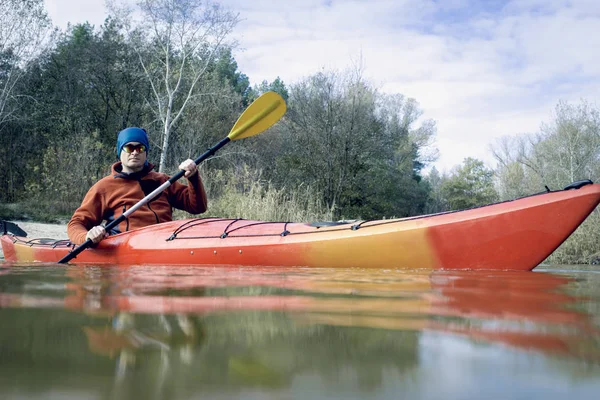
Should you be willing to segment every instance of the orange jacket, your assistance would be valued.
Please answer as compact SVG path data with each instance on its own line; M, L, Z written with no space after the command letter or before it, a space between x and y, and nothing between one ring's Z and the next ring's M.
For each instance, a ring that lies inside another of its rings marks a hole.
M70 241L77 245L84 243L89 229L100 224L105 220L109 222L117 218L169 179L168 175L152 171L153 165L148 165L142 172L130 174L122 173L121 161L112 165L112 174L103 178L91 187L80 206L75 212L68 224L67 231ZM207 208L207 199L199 172L188 180L188 186L175 182L158 196L137 210L112 230L109 234L114 234L172 220L172 207L184 210L193 214L203 213Z

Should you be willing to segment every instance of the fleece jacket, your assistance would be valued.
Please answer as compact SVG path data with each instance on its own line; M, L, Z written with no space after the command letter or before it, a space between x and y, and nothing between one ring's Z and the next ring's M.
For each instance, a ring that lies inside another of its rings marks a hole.
M67 231L70 241L77 245L85 243L87 231L93 227L99 225L104 221L108 223L119 217L125 212L169 179L168 175L153 171L153 165L149 164L140 172L129 174L122 172L121 161L112 165L112 174L104 177L90 188L81 205L75 212L68 224ZM199 171L188 179L188 185L175 182L167 189L132 214L108 233L115 234L132 230L158 223L172 221L172 207L186 211L192 214L200 214L207 210L207 199Z

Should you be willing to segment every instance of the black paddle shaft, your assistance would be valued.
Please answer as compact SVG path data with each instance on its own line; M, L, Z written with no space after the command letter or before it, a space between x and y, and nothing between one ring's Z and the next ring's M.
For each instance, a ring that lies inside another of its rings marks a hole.
M145 197L120 216L105 226L105 231L109 232L114 227L122 222L138 209L169 187L173 183L183 177L186 171L180 170L166 182ZM90 239L87 239L84 243L75 248L65 256L58 261L60 264L69 262L84 250L91 246L94 242ZM215 154L218 150L232 140L228 137L226 137L197 158L194 161L196 165Z

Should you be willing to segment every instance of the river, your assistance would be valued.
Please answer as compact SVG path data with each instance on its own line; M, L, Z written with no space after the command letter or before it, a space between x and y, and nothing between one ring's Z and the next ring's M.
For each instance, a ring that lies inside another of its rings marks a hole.
M600 270L592 266L542 266L531 272L510 272L401 270L187 267L113 267L0 264L0 399L172 399L231 398L324 399L532 399L596 399L600 389Z

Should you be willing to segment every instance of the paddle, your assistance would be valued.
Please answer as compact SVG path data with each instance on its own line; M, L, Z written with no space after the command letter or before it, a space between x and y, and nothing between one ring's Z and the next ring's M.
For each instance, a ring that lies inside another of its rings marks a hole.
M253 136L262 132L271 126L281 118L286 110L286 105L281 96L274 92L266 92L254 101L242 114L238 119L227 137L223 139L193 161L197 164L196 165L213 155L217 151L232 140L237 140ZM118 218L109 223L105 228L107 232L122 222L137 210L166 189L173 183L185 175L185 171L181 170L166 182L145 197L124 213ZM93 244L92 239L88 240L74 249L61 259L57 263L66 263L74 258L84 250Z

